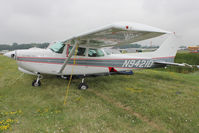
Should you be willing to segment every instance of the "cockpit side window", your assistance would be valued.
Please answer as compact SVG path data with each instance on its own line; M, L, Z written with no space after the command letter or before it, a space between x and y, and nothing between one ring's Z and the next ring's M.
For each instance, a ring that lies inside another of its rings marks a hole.
M77 56L85 56L86 52L86 48L80 47L78 47ZM70 46L69 49L69 54L72 49L72 46Z
M98 49L89 48L88 55L90 57L100 57L104 56L104 54L102 50Z
M58 53L63 53L63 52L65 45L65 44L61 42L57 42L50 47L50 48L53 52Z

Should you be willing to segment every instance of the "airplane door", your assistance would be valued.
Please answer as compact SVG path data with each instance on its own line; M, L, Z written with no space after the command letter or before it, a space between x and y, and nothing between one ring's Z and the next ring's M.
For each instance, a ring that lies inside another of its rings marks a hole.
M85 59L87 58L86 53L87 53L87 49L84 47L80 47L82 46L78 47L77 51L76 52L76 57L74 52L74 54L69 62L69 65L67 65L65 71L66 69L66 73L72 72L72 68L73 70L73 74L80 75L82 75L87 74L86 69L87 71L87 67L85 65ZM72 46L68 45L67 45L65 53L65 55L67 58L72 48ZM74 63L74 57L75 59L75 66Z

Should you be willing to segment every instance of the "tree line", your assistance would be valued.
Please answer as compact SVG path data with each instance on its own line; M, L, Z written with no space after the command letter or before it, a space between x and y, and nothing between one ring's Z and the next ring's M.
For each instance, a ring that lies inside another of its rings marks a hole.
M46 43L36 43L22 44L14 43L11 45L4 44L0 44L0 51L3 50L9 50L10 51L18 49L28 49L33 47L42 48L47 48L49 44L50 43L44 42Z

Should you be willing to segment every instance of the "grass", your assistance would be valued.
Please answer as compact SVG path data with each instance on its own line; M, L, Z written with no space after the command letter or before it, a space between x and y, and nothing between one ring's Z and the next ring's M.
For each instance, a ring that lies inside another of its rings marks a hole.
M135 75L119 75L91 78L87 78L89 89L85 91L81 91L76 89L80 81L80 79L73 80L69 92L69 94L66 107L63 104L65 95L65 91L68 81L56 78L55 76L46 76L42 81L42 86L37 88L31 86L31 82L35 77L27 74L21 75L22 73L17 70L17 66L15 61L2 56L0 56L0 128L0 133L8 132L15 133L33 133L37 132L41 133L52 132L69 132L74 133L82 132L84 133L89 132L94 133L92 132L116 133L114 132L129 133L136 132L140 133L147 132L152 133L157 132L190 133L199 132L199 71L187 74L171 72L161 71L155 69L151 70L143 70L135 71ZM19 76L21 77L17 80L16 80Z
M187 65L187 67L173 66L168 66L167 69L161 68L158 69L158 70L171 72L186 73L194 72L198 70L199 69L195 66L198 65L199 65L199 53L192 53L184 52L181 52L177 53L177 54L175 58L175 61L173 62L180 63L186 63L194 66L193 67L193 68L188 67Z

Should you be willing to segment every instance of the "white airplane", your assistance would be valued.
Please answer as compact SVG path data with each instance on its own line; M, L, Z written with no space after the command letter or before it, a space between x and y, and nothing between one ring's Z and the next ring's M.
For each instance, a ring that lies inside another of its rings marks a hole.
M18 65L18 69L23 72L28 74L37 75L37 79L32 82L33 86L41 86L41 74L62 75L70 75L71 73L74 75L83 75L82 81L79 86L79 89L87 89L88 85L84 81L85 76L94 74L111 73L120 73L124 71L135 69L145 69L159 67L164 67L170 65L184 66L187 64L182 64L174 63L174 60L179 44L176 40L174 34L170 32L153 27L141 24L136 23L120 22L121 23L116 23L95 29L88 32L77 35L67 39L67 40L61 42L57 42L51 45L46 49L38 49L16 50L3 55L16 59ZM165 34L169 34L169 38L161 45L159 49L153 52L138 53L118 54L111 54L102 48L107 47L118 45L127 44L144 40L160 36Z

